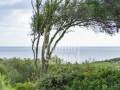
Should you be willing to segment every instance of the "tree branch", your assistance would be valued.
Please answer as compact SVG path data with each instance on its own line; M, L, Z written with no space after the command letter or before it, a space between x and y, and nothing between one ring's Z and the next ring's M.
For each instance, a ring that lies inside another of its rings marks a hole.
M31 4L34 12L35 12L35 15L37 13L34 6L33 1L34 0L31 0Z
M63 37L65 34L67 30L68 29L64 30L60 36L56 41L50 52L50 56L52 54L58 43Z

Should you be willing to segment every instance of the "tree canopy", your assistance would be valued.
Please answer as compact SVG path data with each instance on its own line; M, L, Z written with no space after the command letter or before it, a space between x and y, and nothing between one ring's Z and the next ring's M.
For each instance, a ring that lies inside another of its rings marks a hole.
M41 39L41 37L43 37L41 54L41 58L44 69L46 66L43 65L48 65L48 60L50 59L53 52L59 42L69 30L71 27L76 26L94 27L96 29L101 32L105 32L111 35L119 31L120 23L120 10L119 12L120 6L119 7L120 0L118 3L118 0L110 0L112 1L106 0L33 0L32 3L33 11L34 11L32 19L32 35L31 33L32 37L33 35L32 44L35 60L36 58L36 62L38 58L38 50L39 42ZM53 35L51 37L51 31L55 30L53 31L55 31Z

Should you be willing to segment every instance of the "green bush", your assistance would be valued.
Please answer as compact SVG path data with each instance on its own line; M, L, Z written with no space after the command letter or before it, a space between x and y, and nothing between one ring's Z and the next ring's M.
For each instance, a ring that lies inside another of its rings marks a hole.
M6 66L2 63L0 63L0 74L6 74L8 70L7 70Z
M72 80L72 76L68 74L60 74L62 75L58 74L60 75L49 75L42 80L40 81L39 82L37 86L37 89L40 90L64 90L65 89L65 85L70 81Z
M79 69L78 72L75 70L70 73L66 72L62 72L58 74L49 75L42 80L40 80L37 86L38 88L38 90L120 90L120 71L118 70L113 70L109 68L108 68L103 69L102 67L100 71L100 67L98 70L94 70L94 68L84 68L84 71L83 72L79 72ZM72 66L71 67L72 69Z
M10 70L7 74L8 79L9 79L11 84L15 84L20 82L24 82L24 78L21 74L21 72L20 74L17 70L13 69L14 70Z
M0 59L0 74L1 72L0 81L0 90L120 90L120 68L118 67L119 63L103 62L88 63L80 64L76 63L76 64L67 63L65 64L58 62L60 63L56 63L56 62L49 65L49 68L47 73L46 74L36 73L34 62L33 60L29 60L29 59L22 60L15 58L12 59L8 59L4 60ZM4 77L5 76L7 77ZM38 77L39 76L41 77Z
M19 90L36 90L36 88L34 84L30 82L25 82L27 83L20 83L16 84L16 88L14 89Z
M9 80L7 80L5 76L0 75L0 90L16 90L10 85Z
M16 58L12 58L14 59L7 60L5 63L8 68L9 68L8 77L14 85L14 83L20 83L32 80L34 80L36 75L35 74L35 67L32 60L27 59L23 60L18 59Z

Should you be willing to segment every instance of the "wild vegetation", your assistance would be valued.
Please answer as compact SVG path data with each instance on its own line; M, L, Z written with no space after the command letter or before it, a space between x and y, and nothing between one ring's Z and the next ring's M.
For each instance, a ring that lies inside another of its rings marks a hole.
M120 58L108 60L105 61L95 62L90 63L86 62L82 64L74 63L76 64L66 63L66 64L61 61L59 60L61 59L53 59L49 61L52 63L50 63L48 71L46 74L40 73L38 77L35 73L37 73L36 72L34 64L34 60L27 59L21 60L18 58L14 58L10 59L0 59L0 90L120 90L120 66L119 68L120 62Z

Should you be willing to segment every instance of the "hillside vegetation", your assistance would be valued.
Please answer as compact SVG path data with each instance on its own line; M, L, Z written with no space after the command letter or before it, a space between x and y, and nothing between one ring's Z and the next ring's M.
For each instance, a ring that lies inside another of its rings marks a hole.
M86 62L82 64L75 63L75 64L68 63L64 64L59 60L55 60L55 59L50 61L51 63L49 66L49 68L48 73L44 75L40 72L38 73L35 68L34 61L29 59L25 59L23 60L15 58L11 58L13 59L0 59L0 90L120 90L120 59L118 58L104 61L88 63L89 62ZM41 70L39 66L39 71Z

